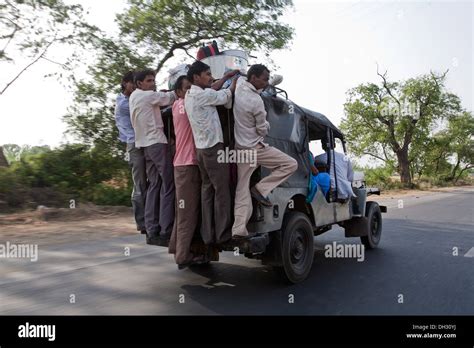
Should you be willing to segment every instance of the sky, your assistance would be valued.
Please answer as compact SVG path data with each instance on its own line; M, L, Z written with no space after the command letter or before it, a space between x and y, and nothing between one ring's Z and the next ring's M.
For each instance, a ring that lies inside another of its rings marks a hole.
M278 67L274 72L283 75L284 79L280 87L287 91L290 99L302 106L325 114L337 126L342 119L347 90L362 83L380 82L377 72L377 63L381 72L387 71L389 80L403 80L433 71L443 72L449 69L446 88L460 97L464 108L472 112L474 99L473 80L473 64L474 4L470 1L296 1L293 8L282 19L294 27L295 37L288 50L275 51L272 57ZM63 135L66 127L62 119L72 101L72 94L56 79L43 77L56 68L48 61L40 61L24 74L0 99L0 144L8 143L57 146L72 139ZM126 4L126 0L66 0L79 3L89 10L88 20L110 34L116 33L115 14L121 11ZM0 64L0 89L25 63L20 56L14 64ZM87 58L83 65L77 72L77 76L83 76L88 64ZM56 49L51 55L61 55L61 49ZM257 58L249 63L261 62Z

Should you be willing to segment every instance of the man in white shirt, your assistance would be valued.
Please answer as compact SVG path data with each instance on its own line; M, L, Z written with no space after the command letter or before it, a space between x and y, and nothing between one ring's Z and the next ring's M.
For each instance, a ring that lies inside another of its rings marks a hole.
M132 126L135 132L135 146L143 149L146 162L146 170L149 183L146 196L145 207L145 223L148 240L152 242L157 239L168 239L171 235L174 219L175 189L174 184L172 159L168 142L163 130L164 127L160 107L172 104L176 98L176 94L172 92L155 92L155 72L151 70L144 70L136 73L135 77L136 89L131 95L129 100Z
M236 191L234 213L235 220L232 229L233 238L246 238L250 237L246 227L252 213L252 207L251 196L265 207L273 207L267 196L273 189L283 182L297 170L297 161L281 151L263 142L271 126L266 119L267 114L260 93L267 87L269 79L269 70L261 64L251 65L246 77L242 77L238 79L233 109L235 122L234 124L235 144L236 149L250 149L256 152L256 163L238 163L238 181ZM271 170L271 173L249 190L250 177L255 169L260 165Z
M332 161L328 170L331 178L331 188L335 190L336 184L334 173L334 161L335 161L337 185L337 198L344 201L356 196L353 191L352 184L354 174L351 162L347 156L342 153L337 152L334 150L330 152L334 155L332 157L333 163ZM322 139L322 147L325 152L322 154L315 157L315 163L327 167L327 154L328 148L326 139Z
M218 163L217 159L219 151L224 151L223 133L216 106L223 105L230 109L232 102L232 94L235 89L235 79L229 89L220 89L226 80L234 76L239 71L231 71L220 80L213 84L213 78L209 66L199 60L190 65L187 76L192 85L185 96L185 107L191 127L197 151L197 159L202 181L201 191L202 213L201 235L205 244L225 242L231 238L231 200L229 163Z

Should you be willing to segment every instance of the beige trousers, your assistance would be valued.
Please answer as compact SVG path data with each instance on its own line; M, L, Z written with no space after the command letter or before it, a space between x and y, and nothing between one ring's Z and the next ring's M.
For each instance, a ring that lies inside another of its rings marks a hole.
M258 166L262 166L271 170L271 174L267 176L255 185L256 189L265 197L276 187L283 182L295 172L298 166L297 161L281 151L273 147L259 144L254 149L256 152L256 166L251 163L238 163L238 179L235 198L234 215L235 219L232 229L232 235L246 236L248 233L246 226L252 214L252 205L251 196L249 188L250 177L254 171Z

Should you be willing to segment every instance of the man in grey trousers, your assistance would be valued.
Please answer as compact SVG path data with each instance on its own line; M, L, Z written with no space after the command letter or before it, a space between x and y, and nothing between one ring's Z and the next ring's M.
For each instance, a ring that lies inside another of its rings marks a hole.
M117 96L115 110L115 119L119 134L119 140L126 144L127 159L131 168L132 174L133 186L132 197L131 197L133 209L137 230L144 234L146 233L144 214L145 214L145 206L147 183L145 159L143 149L135 147L135 134L132 126L130 117L129 98L131 94L135 89L134 78L133 72L129 71L123 77L121 83L121 93Z
M149 183L146 196L145 207L145 221L147 240L153 244L160 239L170 239L174 220L175 191L172 158L168 141L164 133L164 127L160 107L172 104L176 98L175 92L155 92L155 74L153 70L148 69L135 73L136 90L130 96L130 108L132 125L135 132L135 147L143 148L146 164L146 172Z
M201 191L202 215L201 235L205 244L222 243L228 241L231 237L232 215L229 170L229 164L218 162L219 153L224 150L224 144L222 128L216 106L222 105L230 109L235 88L235 78L229 89L221 89L226 80L238 74L237 70L228 72L223 78L213 83L214 80L209 66L198 60L191 65L187 75L188 79L192 84L185 97L185 109L187 113L195 142L198 164L202 181Z

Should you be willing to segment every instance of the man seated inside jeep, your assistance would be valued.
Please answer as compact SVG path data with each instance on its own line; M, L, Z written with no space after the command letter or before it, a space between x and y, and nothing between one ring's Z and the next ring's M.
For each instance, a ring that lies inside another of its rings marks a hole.
M321 163L316 163L313 154L309 151L309 155L311 174L311 178L309 188L309 192L306 201L307 203L311 203L319 187L323 194L326 198L326 196L330 188L330 177L327 171L327 166Z
M331 187L334 191L336 188L336 179L337 181L337 199L341 202L346 202L352 197L356 197L352 189L352 183L354 174L351 162L345 154L334 151L333 152L333 162L331 162L329 171L330 177ZM326 165L327 167L328 161L327 154L328 150L327 143L328 143L326 139L321 139L322 146L324 153L315 157L315 166ZM334 163L336 168L336 177L334 177Z

